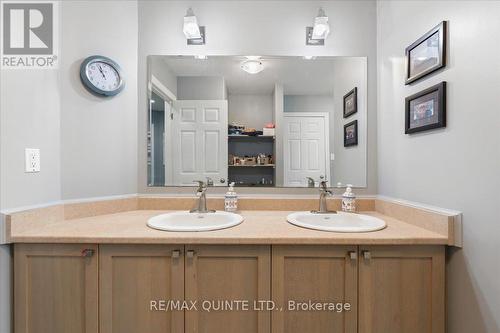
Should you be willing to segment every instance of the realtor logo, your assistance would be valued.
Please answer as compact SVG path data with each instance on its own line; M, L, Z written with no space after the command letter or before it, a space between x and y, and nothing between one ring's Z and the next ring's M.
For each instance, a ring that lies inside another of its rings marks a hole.
M57 22L57 2L5 2L2 3L2 42L1 65L3 69L10 68L57 68L57 36L56 32Z

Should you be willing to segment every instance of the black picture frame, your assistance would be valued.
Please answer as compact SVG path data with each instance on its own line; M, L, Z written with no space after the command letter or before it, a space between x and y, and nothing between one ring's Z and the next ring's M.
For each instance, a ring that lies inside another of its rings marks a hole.
M406 77L405 84L407 85L416 81L446 66L447 35L447 21L443 21L433 28L405 49L406 67ZM429 57L426 59L419 60L420 64L417 66L422 67L417 71L412 71L415 62L412 57L412 51L419 49L422 50L426 47L429 49L430 45L424 46L424 42L432 44L432 47L437 48L437 57Z
M355 87L350 91L344 95L343 100L343 118L346 118L356 113L357 113L357 87ZM347 105L346 107L348 100L352 97L353 105L352 109L348 110Z
M405 134L410 134L438 128L446 127L446 80L440 83L415 94L405 98ZM416 115L417 111L420 115Z
M359 121L355 120L344 125L344 129L343 134L344 132L344 147L347 147L354 146L358 145L358 122ZM350 137L348 139L348 130L352 125L354 134Z

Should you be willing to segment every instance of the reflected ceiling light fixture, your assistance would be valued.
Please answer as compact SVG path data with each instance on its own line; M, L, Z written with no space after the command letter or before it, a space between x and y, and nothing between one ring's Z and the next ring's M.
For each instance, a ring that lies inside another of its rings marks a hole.
M328 22L328 17L322 8L320 8L318 14L314 20L314 25L311 27L306 27L306 45L324 45L324 41L328 36L330 32L330 26Z
M207 60L208 58L208 56L206 55L195 55L194 58L198 60Z
M264 66L261 60L261 56L246 56L246 60L241 63L241 69L250 74L256 74L260 72L264 69Z
M316 56L309 55L305 55L304 57L303 55L303 59L308 60L312 60L316 59Z
M198 24L197 18L194 13L191 7L187 11L186 16L184 16L183 32L187 40L187 45L205 45L205 27Z

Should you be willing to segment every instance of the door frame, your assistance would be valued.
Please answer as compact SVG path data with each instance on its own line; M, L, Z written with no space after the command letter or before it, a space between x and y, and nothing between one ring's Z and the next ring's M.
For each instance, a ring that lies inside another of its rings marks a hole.
M326 181L330 181L331 177L330 156L330 131L329 112L283 112L283 120L284 124L287 117L300 117L304 118L309 117L320 117L324 118L325 122L324 134L325 140L325 171ZM285 187L286 174L286 168L284 164L283 171L283 182ZM282 131L283 137L283 142L285 142L285 135L286 131L284 130ZM285 150L283 147L283 163L285 163Z
M173 102L177 100L176 95L151 73L151 80L148 85L148 101L150 101L152 96L153 91L164 100L164 111L165 115L164 120L163 153L164 158L165 186L167 186L173 182L173 166L168 164L172 161L173 150L171 136L172 119L173 109ZM149 105L149 118L148 125L151 130L151 105ZM154 148L152 144L152 161L154 157L153 152ZM170 137L170 141L166 139ZM151 135L153 135L152 131Z

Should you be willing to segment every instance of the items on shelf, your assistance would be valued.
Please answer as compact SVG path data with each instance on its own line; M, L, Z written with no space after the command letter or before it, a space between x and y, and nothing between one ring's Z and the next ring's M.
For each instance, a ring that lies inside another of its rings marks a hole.
M245 126L234 123L232 123L228 125L228 134L231 135L241 135L245 128Z
M266 136L275 136L275 124L273 123L268 123L267 125L266 123L263 129L263 135Z
M229 157L228 164L234 166L258 166L256 165L269 166L274 165L274 160L272 156L273 155L266 155L262 153L257 156L238 156L230 154L229 153Z
M262 165L273 164L272 156L271 155L267 155L260 153L257 157L257 164Z
M259 182L251 182L239 181L233 182L231 183L235 184L240 187L253 187L264 186L266 187L273 186L273 180L271 179L267 179L263 177Z
M273 123L269 123L265 125L262 131L256 130L255 128L247 127L246 126L234 123L232 123L228 125L228 135L231 136L274 136L275 132L274 127L275 126Z

